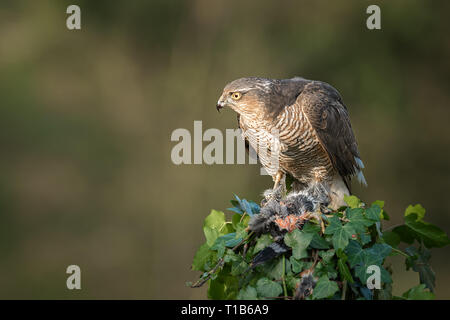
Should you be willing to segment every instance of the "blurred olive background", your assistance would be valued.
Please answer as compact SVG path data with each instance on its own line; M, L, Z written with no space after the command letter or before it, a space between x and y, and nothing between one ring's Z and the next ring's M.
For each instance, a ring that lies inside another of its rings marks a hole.
M386 226L401 223L404 209L410 204L421 203L427 210L427 220L450 232L449 200L450 174L450 39L450 1L217 1L203 0L181 1L134 1L2 0L0 6L0 298L91 298L186 299L206 297L205 289L188 289L184 282L198 278L198 273L189 270L193 255L203 241L202 222L211 209L226 209L233 194L259 202L261 191L271 185L271 179L260 175L257 165L174 165L171 161L171 133L177 128L193 129L193 120L203 120L203 128L236 128L236 115L229 110L217 114L215 104L227 82L245 76L284 78L297 76L329 82L340 91L349 110L362 157L366 165L365 175L370 187L354 186L354 192L366 202L383 199L392 219ZM433 250L432 264L437 275L437 298L450 298L450 248ZM394 258L394 293L399 294L418 282L417 273L404 271L403 259ZM66 9L69 4L81 5L82 30L70 32L66 27ZM66 287L66 267L71 264L80 265L82 272L82 290L69 291ZM371 31L366 28L366 9L371 3L381 6L382 30Z

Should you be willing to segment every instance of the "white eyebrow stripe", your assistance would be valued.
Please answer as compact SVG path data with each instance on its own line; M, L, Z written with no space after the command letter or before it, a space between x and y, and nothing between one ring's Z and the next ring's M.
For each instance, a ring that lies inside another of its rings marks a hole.
M248 87L244 88L240 88L235 90L236 91L248 91L252 89L254 89L254 87Z
M254 86L256 87L250 87L240 88L235 90L231 90L230 93L232 92L251 91L249 90L259 89L266 92L270 91L270 86L268 85L264 85L262 86L258 85Z

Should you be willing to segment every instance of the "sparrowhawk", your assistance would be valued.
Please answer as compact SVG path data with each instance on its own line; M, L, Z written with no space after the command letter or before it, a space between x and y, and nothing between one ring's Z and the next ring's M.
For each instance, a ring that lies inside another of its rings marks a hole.
M294 178L293 189L299 191L309 188L313 185L319 185L325 189L328 197L327 205L333 209L344 205L343 196L350 193L350 183L352 176L356 176L362 184L366 184L362 170L364 166L361 160L347 110L338 91L330 85L324 82L303 79L299 77L280 80L251 77L235 80L226 85L217 104L217 109L228 107L237 112L239 126L247 143L255 150L262 165L275 181L274 190L283 183L287 174ZM261 146L265 146L267 150L263 153ZM276 151L271 146L278 144ZM273 161L274 155L277 161Z

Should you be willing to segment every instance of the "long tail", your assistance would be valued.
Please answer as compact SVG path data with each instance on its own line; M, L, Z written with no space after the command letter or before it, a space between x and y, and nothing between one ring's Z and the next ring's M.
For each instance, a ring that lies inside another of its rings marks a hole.
M273 242L273 243L265 248L256 255L251 264L251 268L253 268L266 262L271 260L279 255L288 251L288 247L282 242Z

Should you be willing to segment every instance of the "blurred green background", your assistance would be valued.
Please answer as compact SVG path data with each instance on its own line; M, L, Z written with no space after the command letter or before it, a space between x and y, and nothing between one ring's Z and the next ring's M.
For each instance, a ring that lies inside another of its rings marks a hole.
M366 169L368 188L354 187L354 193L367 202L382 198L392 219L386 225L400 224L406 205L420 203L427 209L427 220L450 232L449 200L450 174L450 39L450 1L217 1L203 0L181 1L134 1L2 0L0 6L0 175L0 298L144 298L179 299L206 298L205 289L188 289L184 282L197 279L198 273L189 270L193 255L203 241L202 222L211 209L226 209L234 193L259 202L261 191L271 185L271 178L260 175L257 165L174 165L171 161L171 132L177 128L193 129L193 120L203 120L203 128L236 128L236 116L230 110L217 114L215 104L227 82L245 76L284 78L297 76L329 82L339 90L347 104ZM432 264L437 275L437 298L450 298L450 248L433 250ZM401 293L418 281L417 273L404 271L403 259L394 259L394 293ZM82 30L70 32L66 27L66 6L76 3L81 6ZM82 272L82 290L67 291L65 269L70 264L80 265ZM377 3L381 8L382 30L371 31L366 28L366 7Z

